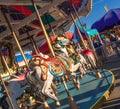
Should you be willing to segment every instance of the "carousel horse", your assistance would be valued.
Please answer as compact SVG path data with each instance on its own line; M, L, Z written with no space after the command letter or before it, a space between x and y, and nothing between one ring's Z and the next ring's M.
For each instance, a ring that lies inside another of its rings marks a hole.
M89 64L89 66L91 71L95 71L96 75L97 78L101 78L102 77L98 70L99 67L98 67L96 58L95 57L91 50L88 48L87 48L83 50L81 49L76 50L78 51L78 52L83 54L83 55L86 59Z
M88 63L90 67L90 63L88 62L88 58L89 59L93 61L91 61L92 65L96 66L96 61L94 56L90 49L86 48L88 49L77 48L76 50L79 56L80 57L84 57L85 60L87 60L86 63L87 61L87 65ZM84 60L83 59L83 61L84 61Z
M67 39L63 37L61 41L61 39L58 40L58 38L56 42L53 46L53 50L54 49L56 55L59 56L66 57L70 59L71 61L73 59L74 60L72 55L72 57L68 54L73 54L71 55L75 54L74 55L76 54L72 46L71 44L70 46L70 42L69 39ZM75 58L77 61L77 63L81 63L81 66L84 66L82 67L84 68L81 67L81 68L80 72L81 70L82 75L86 73L87 69L84 67L88 65L87 64L87 63L85 59L82 55L82 54L79 53L78 57L77 54Z
M79 57L78 60L80 61L77 61L81 63L83 67L80 68L85 69L81 71L86 72L88 68L89 69L95 70L96 73L97 71L97 75L99 75L97 62L93 54L89 48L88 48L83 50L79 49L80 52L77 53L79 54L78 57ZM63 46L68 46L67 50L70 51L68 52L73 54L73 50L74 52L73 47L70 46L70 42L69 39L68 39L64 37L61 37L57 39L57 43ZM102 76L97 76L100 77Z
M85 72L84 70L81 63L79 62L76 64L75 65L72 59L67 57L66 55L66 57L59 53L59 54L60 55L56 56L60 61L61 59L61 61L63 64L67 72L65 76L66 78L70 78L66 76L68 75L71 76L76 88L79 89L79 83L80 85L79 80L77 74L75 73L79 68L79 71L85 74L86 70ZM41 57L41 55L37 55L32 57L36 57L39 58L43 60L44 60L49 63L49 62L52 61L50 60L55 58L50 58L44 59L46 58ZM43 55L45 54L40 53Z
M96 60L93 54L90 49L87 48L87 49L82 50L78 48L77 51L79 59L79 63L80 62L85 65L87 64L86 58L85 60L84 56L88 58L93 66L96 66ZM68 54L71 53L69 54L74 54L75 52L75 51L72 46L71 43L71 41L70 40L66 38L61 36L62 37L58 37L56 42L61 45L64 46L66 46L66 48L68 52ZM62 48L62 47L61 46L61 48ZM65 52L64 51L64 53L65 53Z
M83 69L81 65L81 63L74 64L73 60L69 58L62 56L57 56L52 58L48 58L46 59L42 57L39 55L35 55L34 54L33 59L35 58L36 60L36 58L43 61L43 62L46 66L50 65L48 64L54 62L52 61L57 59L58 61L59 63L59 61L63 63L61 65L65 68L63 69L68 72L65 73L71 75L75 76L76 75L75 72L79 69L82 73L81 69ZM78 84L79 84L79 83L78 82Z
M59 61L61 60L57 58L53 58L43 59L45 60L41 59L44 57L37 56L33 56L29 63L30 67L33 70L29 72L26 75L26 79L29 85L32 87L33 91L35 94L34 96L40 100L42 102L44 102L46 97L49 97L53 99L54 101L55 99L56 105L60 105L60 104L57 97L55 95L53 90L51 86L52 83L54 78L60 76L64 75L66 72L64 67L61 61Z

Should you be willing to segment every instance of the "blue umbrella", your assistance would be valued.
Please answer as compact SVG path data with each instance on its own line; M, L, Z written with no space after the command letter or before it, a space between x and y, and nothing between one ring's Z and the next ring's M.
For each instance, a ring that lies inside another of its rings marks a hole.
M105 15L93 24L91 28L94 28L98 30L98 31L102 31L110 27L119 23L120 21L120 8L116 8L118 9L112 9L108 11Z

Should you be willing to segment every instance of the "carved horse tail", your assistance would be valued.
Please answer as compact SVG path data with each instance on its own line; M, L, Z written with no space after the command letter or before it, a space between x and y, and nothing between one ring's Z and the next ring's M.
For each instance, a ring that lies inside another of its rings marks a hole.
M36 71L37 70L32 70L34 71L28 71L30 72L26 73L25 79L26 78L28 84L31 88L31 92L35 97L36 98L43 102L45 100L45 96L43 95L42 90L44 83L45 82L40 80L42 79L39 79L39 77Z

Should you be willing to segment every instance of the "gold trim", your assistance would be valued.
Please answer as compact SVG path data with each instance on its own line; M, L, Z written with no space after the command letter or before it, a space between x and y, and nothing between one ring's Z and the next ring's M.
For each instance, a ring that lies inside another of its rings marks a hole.
M97 102L93 104L90 108L91 109L93 109L94 108L96 104L100 102L105 95L106 97L107 91L108 93L110 89L113 85L115 80L115 78L113 74L110 70L106 70L112 74L112 83L109 87L104 93L103 96L102 96L96 101Z

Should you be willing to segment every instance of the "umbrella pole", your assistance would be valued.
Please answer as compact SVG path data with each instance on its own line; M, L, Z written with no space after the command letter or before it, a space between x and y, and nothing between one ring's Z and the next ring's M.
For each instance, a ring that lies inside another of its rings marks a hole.
M1 10L2 13L6 21L11 32L16 43L23 57L25 63L28 69L29 69L29 66L25 56L20 45L18 40L17 37L16 33L14 32L10 23L4 11L2 6L0 6Z
M83 38L81 33L80 32L78 27L75 21L73 14L70 12L70 15L75 26L77 30L79 36L83 45L83 48L87 48Z
M27 35L29 38L31 42L36 53L37 54L39 54L39 50L36 44L34 38L33 40L33 36L31 36L27 30L27 27L24 28L26 33L27 33Z
M57 37L56 36L56 34L54 30L54 29L51 28L51 29L53 36Z
M9 57L11 57L11 63L14 71L16 69L14 61L14 53L13 46L10 42L8 47L9 51Z
M4 87L6 93L9 101L12 108L12 109L16 109L14 107L14 105L10 96L8 89L7 89L5 84L4 81L4 79L3 81L1 76L0 74L0 79Z
M44 25L40 16L40 14L38 10L36 5L33 0L31 0L33 6L35 10L37 16L40 24L43 31L48 44L50 51L53 56L55 56L55 53L54 52L51 44L47 33Z

